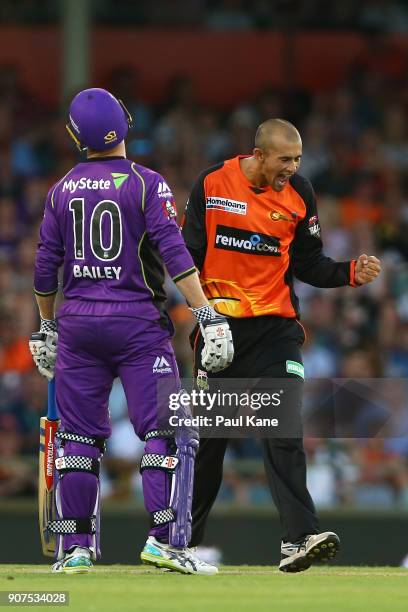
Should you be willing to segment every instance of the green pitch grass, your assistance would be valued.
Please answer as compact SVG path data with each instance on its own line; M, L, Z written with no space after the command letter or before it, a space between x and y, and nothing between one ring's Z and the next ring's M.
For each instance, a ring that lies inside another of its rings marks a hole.
M58 609L79 612L131 611L156 612L240 612L281 611L346 612L350 611L367 612L406 611L408 607L408 569L384 567L315 567L299 574L283 574L273 567L239 566L223 566L218 576L206 577L167 573L144 566L96 566L92 573L81 575L68 575L50 574L48 566L1 565L0 570L0 591L24 591L31 590L54 591L62 590L69 591L70 605ZM57 609L53 606L36 606L36 610Z

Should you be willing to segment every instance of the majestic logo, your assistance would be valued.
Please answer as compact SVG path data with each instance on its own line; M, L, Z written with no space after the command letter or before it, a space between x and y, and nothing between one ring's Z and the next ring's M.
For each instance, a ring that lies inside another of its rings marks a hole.
M111 173L116 190L117 189L121 188L120 187L126 180L129 176L129 174L121 173Z
M310 234L315 237L320 238L320 234L321 230L318 218L316 215L309 218L308 227Z
M175 218L177 215L177 211L174 202L173 202L169 200L164 201L166 202L162 202L163 209L166 216L169 219Z
M212 196L206 198L206 210L216 210L243 215L247 215L247 202L237 201L226 198L216 197Z
M158 185L157 193L159 198L173 199L173 195L170 188L165 181L161 181Z
M114 130L110 130L104 137L104 142L108 144L112 142L117 139L117 135L115 131Z
M111 181L103 179L93 179L85 177L82 177L77 180L70 179L69 181L64 181L63 185L62 192L67 191L74 193L78 189L82 190L86 189L93 190L108 190L111 185Z
M221 249L256 255L281 257L280 248L280 242L278 238L258 232L253 232L246 230L219 225L217 225L214 247Z
M293 218L291 218L278 211L274 210L269 213L270 220L275 221L281 221L294 222L297 217L297 213L291 213L292 217Z
M158 356L155 361L153 367L152 372L161 374L166 373L171 373L172 369L170 365L166 359L162 356L160 357Z

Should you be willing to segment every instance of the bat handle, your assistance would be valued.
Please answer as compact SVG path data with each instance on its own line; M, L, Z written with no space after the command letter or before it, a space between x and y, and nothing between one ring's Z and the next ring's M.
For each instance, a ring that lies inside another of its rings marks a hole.
M48 383L48 401L47 418L50 420L58 420L58 416L57 411L55 393L55 378Z

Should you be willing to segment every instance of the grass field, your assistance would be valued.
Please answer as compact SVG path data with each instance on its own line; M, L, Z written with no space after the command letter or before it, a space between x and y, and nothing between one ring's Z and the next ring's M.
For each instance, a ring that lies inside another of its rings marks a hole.
M89 612L142 610L148 612L164 611L193 612L246 611L283 610L324 612L362 611L367 612L408 610L408 569L384 567L315 567L303 573L290 575L281 573L275 568L264 566L223 566L219 575L212 577L181 575L138 566L97 566L92 573L83 575L50 575L48 566L1 565L0 570L0 591L19 591L36 590L49 591L62 590L69 591L70 599L69 608L57 606L62 609ZM57 609L53 606L36 606L36 610Z

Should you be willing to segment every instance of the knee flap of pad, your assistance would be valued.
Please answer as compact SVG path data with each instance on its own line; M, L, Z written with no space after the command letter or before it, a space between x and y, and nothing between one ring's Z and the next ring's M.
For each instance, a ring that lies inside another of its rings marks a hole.
M167 439L161 438L157 438L153 439L149 439L145 444L144 453L161 454L165 455L168 454L172 454L176 449L175 445L174 440L166 438Z
M81 455L96 459L100 459L103 455L99 448L93 447L87 444L74 442L66 442L63 448L64 450L64 455Z

